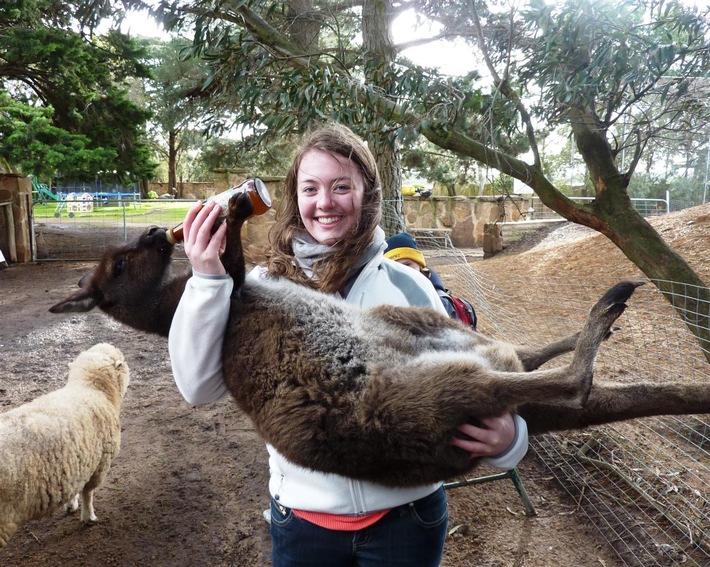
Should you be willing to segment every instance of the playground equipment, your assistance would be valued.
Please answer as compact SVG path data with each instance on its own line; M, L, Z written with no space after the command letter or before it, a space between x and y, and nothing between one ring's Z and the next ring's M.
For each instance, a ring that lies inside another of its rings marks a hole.
M94 209L114 203L125 207L126 203L131 202L135 203L140 201L140 193L136 192L129 193L115 192L83 192L58 193L59 201L55 209L54 216L58 219L65 208L69 217L72 218L78 213L92 213Z
M54 216L58 219L61 215L61 211L66 207L70 218L74 217L76 213L91 213L94 209L94 198L90 193L86 192L79 194L73 192L66 195L57 205L55 209Z
M87 183L71 183L57 187L53 190L45 183L41 183L34 174L28 175L32 184L33 204L56 204L54 215L58 219L64 210L68 211L68 215L71 219L78 213L91 213L96 208L116 203L124 207L126 202L140 202L141 196L136 184L131 188L134 190L122 191L127 188L122 185L112 183L106 184L100 180ZM114 189L110 191L103 190L109 188Z
M31 174L27 177L31 178L32 186L33 203L38 203L47 204L48 200L55 201L59 200L58 196L54 194L46 183L41 183L35 175Z

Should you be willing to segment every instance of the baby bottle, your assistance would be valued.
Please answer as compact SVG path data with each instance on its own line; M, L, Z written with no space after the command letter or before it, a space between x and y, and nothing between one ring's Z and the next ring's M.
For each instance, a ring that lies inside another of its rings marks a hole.
M222 208L222 216L226 215L227 208L229 200L232 196L238 193L247 193L253 206L253 214L249 217L264 214L271 208L272 204L271 198L266 186L260 178L251 178L246 180L242 183L223 192L212 196L205 200L203 204L210 202L215 202ZM183 223L181 222L167 231L167 238L170 243L175 244L184 241L183 227Z

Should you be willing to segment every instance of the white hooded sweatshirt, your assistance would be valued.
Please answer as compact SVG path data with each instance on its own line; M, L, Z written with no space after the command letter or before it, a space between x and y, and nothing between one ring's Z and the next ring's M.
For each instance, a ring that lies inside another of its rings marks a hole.
M229 313L229 303L234 281L228 276L211 276L194 272L187 284L172 323L169 336L169 349L174 377L181 394L191 405L214 402L229 394L222 377L222 346ZM393 488L373 483L307 469L291 462L267 443L270 471L269 492L281 505L298 510L343 515L361 515L406 504L427 496L439 488L442 483L406 488ZM435 289L428 279L414 270L383 257L384 246L362 269L345 298L346 302L364 308L385 304L400 306L425 306L446 313ZM527 427L524 420L515 415L516 437L512 444L502 455L484 460L491 465L504 470L513 469L526 453L528 445ZM246 277L261 277L264 273L263 268L256 268Z

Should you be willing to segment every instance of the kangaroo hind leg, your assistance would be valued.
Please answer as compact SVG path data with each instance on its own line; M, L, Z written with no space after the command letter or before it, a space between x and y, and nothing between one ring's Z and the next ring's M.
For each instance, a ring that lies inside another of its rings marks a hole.
M592 386L594 363L601 343L608 337L614 323L623 313L627 306L625 302L631 297L637 287L645 284L641 282L635 282L623 281L610 288L592 308L579 337L570 368L571 373L579 379L582 393L581 403L585 404Z

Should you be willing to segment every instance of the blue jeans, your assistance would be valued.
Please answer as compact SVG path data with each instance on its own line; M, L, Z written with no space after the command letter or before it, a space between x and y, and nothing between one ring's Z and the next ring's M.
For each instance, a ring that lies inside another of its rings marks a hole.
M271 523L272 559L274 567L382 567L386 566L409 567L438 567L441 561L447 529L448 513L445 491L441 488L431 495L411 503L395 508L373 525L359 531L338 531L322 528L295 516L291 510L271 501Z

